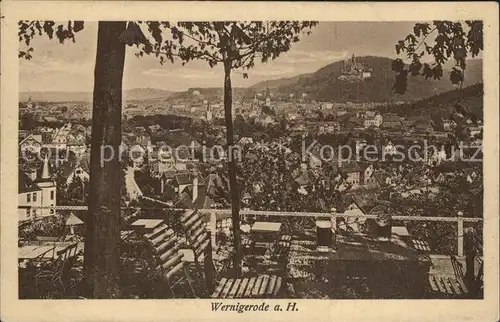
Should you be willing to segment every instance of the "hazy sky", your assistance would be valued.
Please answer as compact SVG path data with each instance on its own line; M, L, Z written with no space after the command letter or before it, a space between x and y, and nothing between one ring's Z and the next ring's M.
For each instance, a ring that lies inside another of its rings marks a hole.
M291 50L278 58L265 64L257 62L255 68L250 71L248 79L243 79L242 75L233 74L233 86L248 86L263 80L294 76L299 74L312 72L334 61L343 59L353 54L358 56L367 55L395 57L394 44L412 31L413 22L321 22L309 36L303 36L300 42L293 45ZM93 87L93 72L96 52L97 34L97 23L85 22L85 29L76 34L76 43L59 44L57 40L40 37L33 41L34 50L32 61L20 60L20 91L78 91L91 92ZM195 61L185 65L167 63L162 66L156 57L137 58L134 54L138 50L134 47L127 47L124 82L124 89L152 87L176 91L184 90L190 87L223 87L222 66L217 66L211 69L205 62Z

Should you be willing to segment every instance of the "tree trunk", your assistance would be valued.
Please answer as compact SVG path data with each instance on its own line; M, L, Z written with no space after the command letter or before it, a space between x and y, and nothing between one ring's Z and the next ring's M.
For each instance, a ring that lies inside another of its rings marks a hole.
M119 224L120 216L120 175L119 148L121 141L121 125L122 83L125 54L125 44L118 38L126 28L126 22L99 22L96 62L94 73L93 111L92 118L91 147L90 182L89 204L87 219L84 255L84 269L86 280L86 296L90 298L114 298L119 295L118 280L120 253L119 254L120 230Z
M234 250L234 267L235 277L239 277L241 274L241 241L239 209L239 203L240 199L238 185L236 175L236 161L233 152L234 137L233 132L232 105L231 65L231 62L227 60L224 64L225 77L224 80L224 105L228 155L228 166L232 215L233 236Z

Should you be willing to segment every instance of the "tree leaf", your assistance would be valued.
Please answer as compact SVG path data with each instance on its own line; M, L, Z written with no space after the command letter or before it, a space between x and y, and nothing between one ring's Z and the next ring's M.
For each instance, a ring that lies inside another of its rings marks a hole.
M450 73L450 81L455 85L460 84L463 80L463 72L458 69L454 67Z
M416 76L420 74L420 71L422 67L422 65L419 60L418 55L414 55L414 58L412 62L409 67L409 69L411 73L412 76Z
M402 60L403 59L397 59L393 60L392 65L392 70L398 73L402 71L404 67L404 64Z
M43 25L43 29L50 39L54 38L53 37L53 32L54 34L53 26L56 24L52 21L45 21Z
M433 72L433 76L435 80L441 79L441 78L443 75L442 65L441 64L437 64L432 70Z
M433 77L433 71L428 63L424 63L423 65L423 69L421 75L425 77L425 79L427 79Z
M73 31L76 32L78 32L84 29L84 21L74 21L73 27Z

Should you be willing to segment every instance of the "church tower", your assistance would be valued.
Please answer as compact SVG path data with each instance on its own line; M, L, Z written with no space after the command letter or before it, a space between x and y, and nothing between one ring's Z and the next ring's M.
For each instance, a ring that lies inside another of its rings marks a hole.
M271 97L269 89L269 87L267 87L266 94L266 104L269 108L271 104Z
M55 181L51 178L49 170L49 162L47 156L45 156L40 176L36 183L42 190L41 199L41 206L56 206L56 195L57 187ZM46 216L55 214L55 209L42 209L40 213L42 216Z
M28 100L27 105L26 105L28 109L32 109L33 107L33 102L31 96L30 96Z
M207 101L206 112L206 118L207 122L211 122L213 118L213 114L210 103L211 102Z
M254 94L253 104L256 106L258 106L259 101L257 97L257 93Z

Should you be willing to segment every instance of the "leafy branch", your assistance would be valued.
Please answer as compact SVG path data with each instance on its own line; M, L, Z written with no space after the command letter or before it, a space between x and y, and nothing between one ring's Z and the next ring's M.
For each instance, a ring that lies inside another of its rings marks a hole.
M397 54L405 53L410 62L409 64L405 64L401 58L395 59L392 64L392 68L396 73L396 81L393 87L396 93L403 94L407 91L408 74L415 76L422 76L426 79L432 78L439 81L443 76L443 66L449 59L453 59L455 63L450 73L449 77L452 84L462 86L464 79L466 65L466 61L469 56L476 57L483 49L483 21L468 21L463 22L441 21L434 21L432 25L428 23L416 23L412 33L408 34L404 40L400 40L396 43L395 48ZM421 60L425 57L430 57L432 62L428 63L422 63ZM427 41L432 34L434 44L429 45Z
M69 21L64 24L57 24L53 21L37 21L39 20L31 21L22 20L18 22L18 35L19 41L23 43L27 47L19 52L17 57L29 60L32 58L33 47L31 45L33 38L38 35L39 36L45 35L50 39L54 39L54 35L61 45L67 40L75 41L75 34L84 29L84 21Z
M129 45L136 45L139 49L135 56L141 57L145 55L154 55L159 58L161 64L168 60L172 62L177 58L183 65L193 60L198 59L207 61L210 67L214 67L218 64L225 63L232 70L239 69L248 70L254 67L256 58L265 63L270 59L276 59L281 53L289 50L292 44L299 41L299 35L305 29L311 29L316 26L316 22L279 21L271 22L179 22L174 25L169 22L139 22L129 23L126 37ZM146 25L152 40L147 39L141 31L140 25ZM243 77L248 77L248 73L243 73ZM310 30L303 32L310 35Z

